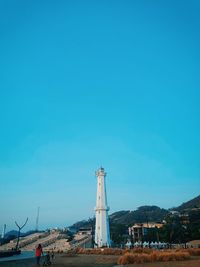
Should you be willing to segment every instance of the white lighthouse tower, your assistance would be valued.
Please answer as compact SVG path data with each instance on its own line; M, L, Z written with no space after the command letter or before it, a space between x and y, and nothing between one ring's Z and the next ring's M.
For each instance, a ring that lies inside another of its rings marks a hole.
M109 207L107 205L106 185L105 182L106 172L105 174L104 168L101 167L101 168L96 171L97 183L97 192L96 207L95 212L96 210L96 216L95 237L95 242L97 247L110 247L111 244L110 239L109 219L108 216Z

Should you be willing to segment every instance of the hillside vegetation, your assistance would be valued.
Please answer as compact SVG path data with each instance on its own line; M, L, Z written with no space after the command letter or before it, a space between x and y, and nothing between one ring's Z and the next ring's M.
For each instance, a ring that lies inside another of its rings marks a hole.
M191 200L188 201L175 208L172 209L175 210L176 210L180 212L186 210L190 210L198 208L200 208L200 195L196 197Z
M184 203L177 207L168 210L155 206L147 206L147 205L139 207L137 210L133 211L122 210L114 213L109 216L110 224L111 239L117 244L120 244L127 241L128 235L128 227L133 225L134 223L161 222L165 219L166 223L162 229L151 229L146 237L150 241L158 241L158 235L161 240L170 243L176 242L180 242L184 243L190 241L188 240L200 239L200 196L195 198ZM80 221L72 225L73 228L77 229L84 227L91 227L95 228L95 219L94 219ZM170 211L175 210L180 212L181 216L172 216ZM184 223L185 214L188 221L185 225L185 221Z
M142 206L137 209L138 210L132 211L122 211L116 212L110 215L110 221L114 223L125 224L129 225L130 224L144 222L159 222L163 220L164 218L169 212L168 210L162 209L156 206Z

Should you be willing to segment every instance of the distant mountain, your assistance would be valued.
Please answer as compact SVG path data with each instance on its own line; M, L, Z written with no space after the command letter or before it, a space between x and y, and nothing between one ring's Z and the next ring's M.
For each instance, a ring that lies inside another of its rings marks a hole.
M177 207L171 209L174 210L181 212L185 210L191 210L196 208L200 208L200 195L196 197L191 200L188 200L190 201L184 203Z
M18 235L18 231L16 230L10 230L12 231L6 232L5 237L6 238L12 237L12 239L16 238ZM27 236L36 232L35 230L29 230L31 231L27 231L26 233L20 233L21 238L22 237Z
M87 227L91 227L91 221L87 220L89 221L85 220L81 220L83 221L79 221L75 223L71 226L70 225L69 229L74 229L78 230L78 229ZM93 221L94 223L94 220Z

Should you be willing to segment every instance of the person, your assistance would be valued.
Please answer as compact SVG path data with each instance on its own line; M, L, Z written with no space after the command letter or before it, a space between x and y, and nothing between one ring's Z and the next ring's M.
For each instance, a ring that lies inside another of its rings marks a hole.
M52 262L53 262L55 258L54 251L52 250L51 254L51 258Z
M36 252L35 253L37 266L40 266L40 259L42 254L43 256L43 252L41 244L40 243L36 249Z
M44 260L43 266L46 266L51 265L50 253L48 250L47 253L45 257L45 262Z

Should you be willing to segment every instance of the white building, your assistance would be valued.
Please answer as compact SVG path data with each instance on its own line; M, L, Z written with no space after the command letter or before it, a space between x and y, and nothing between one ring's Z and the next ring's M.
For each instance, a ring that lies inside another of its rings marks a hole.
M108 216L109 207L107 205L106 185L105 182L106 172L105 174L104 168L101 167L101 168L96 171L97 183L97 192L96 207L95 212L96 210L96 216L95 237L95 243L97 247L110 247L111 244L110 239L109 219Z
M138 242L143 240L146 236L149 230L149 229L156 228L158 229L163 227L164 224L162 223L149 222L147 223L136 223L131 227L129 227L129 235L132 236L134 242Z

